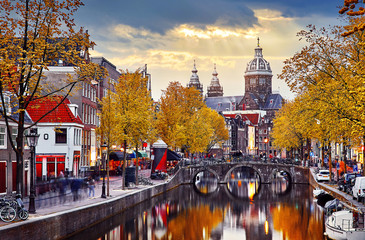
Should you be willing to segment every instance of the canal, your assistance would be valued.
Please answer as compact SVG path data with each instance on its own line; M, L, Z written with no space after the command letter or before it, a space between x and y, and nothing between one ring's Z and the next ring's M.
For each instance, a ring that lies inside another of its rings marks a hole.
M312 199L312 188L308 185L292 184L286 174L282 172L275 173L273 184L260 184L260 180L257 174L249 168L242 168L233 172L227 184L218 184L213 175L207 171L197 175L194 180L195 184L183 185L149 200L136 205L123 212L103 221L68 238L69 239L102 239L113 240L120 239L177 240L181 239L188 240L210 239L214 240L223 239L231 240L240 239L275 239L298 240L305 239L320 240L324 239L323 212Z

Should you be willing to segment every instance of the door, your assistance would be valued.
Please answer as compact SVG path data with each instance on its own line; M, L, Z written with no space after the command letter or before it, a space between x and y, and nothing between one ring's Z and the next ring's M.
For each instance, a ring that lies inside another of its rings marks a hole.
M7 189L6 180L6 162L0 162L0 193L6 193L6 187Z

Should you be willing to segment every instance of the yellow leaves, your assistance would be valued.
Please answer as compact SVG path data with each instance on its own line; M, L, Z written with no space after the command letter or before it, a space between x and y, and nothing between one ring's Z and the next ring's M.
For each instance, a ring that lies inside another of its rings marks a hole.
M99 130L104 139L108 139L110 144L118 144L122 145L123 141L126 140L135 146L139 144L143 141L149 140L154 137L154 133L153 129L154 125L152 103L149 91L147 89L147 78L143 78L138 69L135 73L131 73L127 71L123 72L116 85L115 86L115 94L108 90L108 95L103 98L101 102L102 106L101 122L101 126Z
M274 121L274 145L282 147L291 147L297 145L297 136L304 138L316 138L322 141L325 139L334 140L339 142L349 138L354 143L360 140L365 132L365 93L364 67L365 55L363 46L365 37L361 34L355 34L345 40L338 36L345 31L339 27L334 27L330 33L326 30L317 31L314 27L307 31L302 31L299 35L304 37L310 45L285 62L285 66L280 77L286 81L292 89L298 93L298 97L291 103L284 105ZM364 18L354 21L354 23L364 22ZM288 142L286 137L294 141Z
M228 138L228 132L225 128L224 118L214 111L206 107L199 92L194 88L186 88L177 82L170 82L168 88L164 91L159 103L160 103L159 111L157 114L157 124L156 126L160 136L169 146L176 147L188 147L191 152L205 152L209 146Z

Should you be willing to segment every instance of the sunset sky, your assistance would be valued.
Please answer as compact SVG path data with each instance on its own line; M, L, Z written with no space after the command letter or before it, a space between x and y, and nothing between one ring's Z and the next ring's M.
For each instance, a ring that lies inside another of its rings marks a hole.
M184 87L189 81L195 58L200 80L204 87L204 95L211 80L215 62L217 66L218 77L223 88L225 96L244 95L244 74L247 63L253 58L258 36L263 50L264 58L270 62L273 73L273 91L279 91L285 99L293 99L294 95L283 81L277 79L277 74L281 73L284 60L291 57L302 48L305 43L299 40L296 33L310 24L318 26L326 26L343 24L344 18L338 14L338 7L342 5L343 0L324 0L320 1L308 0L208 0L135 0L131 1L119 0L84 0L85 5L76 14L76 22L78 26L83 26L88 29L92 39L97 45L91 53L92 57L103 56L120 69L133 71L147 63L149 72L152 76L152 96L156 101L160 98L161 90L166 89L170 81L179 81Z

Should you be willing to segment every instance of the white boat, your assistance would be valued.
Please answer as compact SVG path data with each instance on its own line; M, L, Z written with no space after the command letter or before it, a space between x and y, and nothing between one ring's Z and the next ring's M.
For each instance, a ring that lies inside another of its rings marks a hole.
M325 226L325 230L327 235L330 239L339 240L356 240L365 239L365 229L356 227L354 224L354 221L357 222L352 211L346 210L342 210L340 211L334 212L326 219Z
M320 194L326 193L323 189L317 188L313 190L313 194L316 199Z

